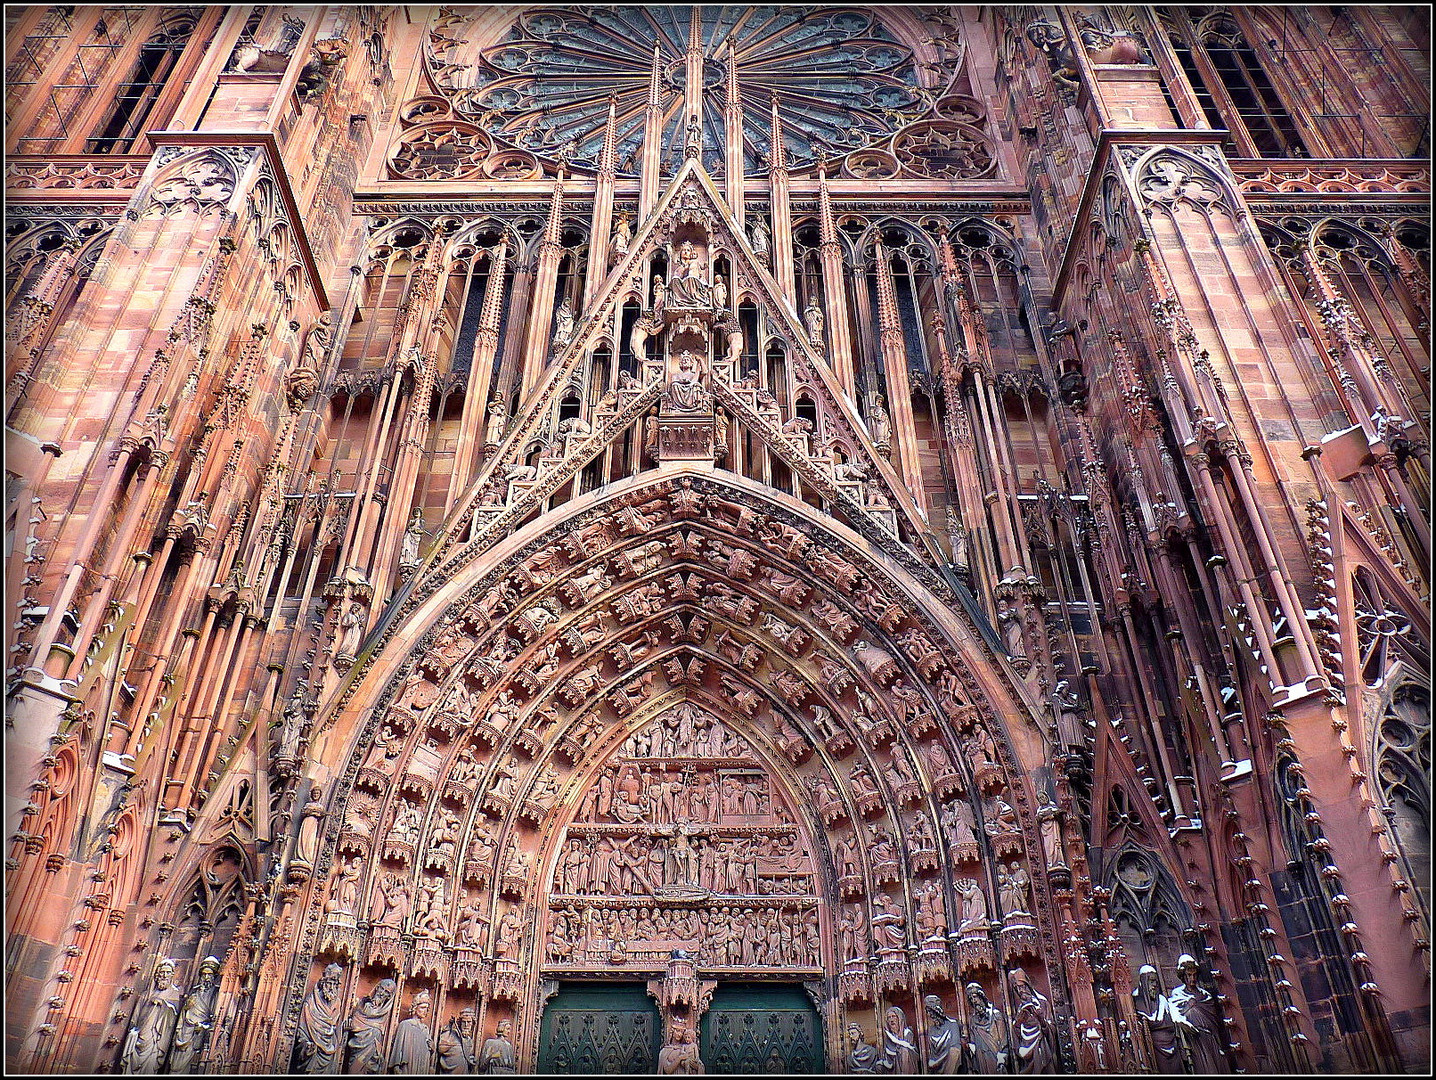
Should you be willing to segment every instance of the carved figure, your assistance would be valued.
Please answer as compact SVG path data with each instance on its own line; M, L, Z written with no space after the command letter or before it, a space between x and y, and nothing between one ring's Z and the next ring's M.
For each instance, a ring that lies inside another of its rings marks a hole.
M656 1073L660 1075L697 1075L706 1073L706 1068L699 1057L697 1047L694 1043L694 1035L691 1024L676 1022L673 1025L672 1040L660 1049Z
M868 412L868 426L874 446L881 452L885 452L891 447L892 431L891 421L882 394L874 392L871 396Z
M393 1008L396 983L392 978L385 978L376 985L370 994L360 1000L349 1019L346 1049L346 1072L352 1074L370 1074L382 1072L384 1066L383 1043L389 1015Z
M1056 1072L1057 1047L1055 1023L1049 1001L1033 985L1024 969L1018 967L1008 971L1012 987L1014 1008L1013 1028L1016 1071L1025 1074L1043 1074Z
M348 610L340 619L340 630L335 649L335 656L353 658L356 654L364 627L365 619L365 610L363 605L356 601L351 604Z
M970 981L965 988L969 1007L966 1049L970 1071L977 1074L1005 1073L1010 1051L1007 1023L1002 1011L991 1003L981 985Z
M940 997L934 994L928 994L923 998L927 1019L927 1044L926 1065L928 1074L955 1075L961 1071L963 1049L960 1025L956 1019L947 1015Z
M620 257L629 253L632 237L631 214L622 211L618 216L611 240L611 251Z
M419 551L425 532L423 525L423 513L421 507L416 506L401 542L399 561L401 568L407 568L417 566L419 562Z
M1138 971L1138 986L1133 990L1134 1006L1140 1027L1145 1029L1152 1056L1151 1063L1154 1071L1161 1074L1180 1074L1184 1072L1183 1041L1179 1029L1184 1019L1177 1013L1167 995L1161 991L1158 971L1152 965L1143 965Z
M712 287L712 303L714 308L720 311L727 309L728 301L728 287L722 275L716 275Z
M397 1074L432 1074L434 1045L428 1026L428 1020L432 1007L429 991L424 989L415 994L410 1007L410 1016L398 1025L389 1058L389 1072Z
M209 956L200 962L197 979L179 1012L168 1067L169 1072L177 1074L197 1072L199 1062L213 1027L215 998L218 990L217 978L221 963L217 957Z
M302 1073L325 1073L330 1071L337 1058L339 1050L339 997L343 971L338 963L329 963L302 1005L296 1029L293 1070Z
M1180 1016L1190 1052L1193 1071L1197 1074L1225 1073L1230 1071L1221 1049L1224 1026L1216 1000L1210 991L1200 985L1198 978L1198 966L1194 957L1184 953L1177 961L1177 969L1181 982L1171 990L1169 997L1172 1006Z
M476 1018L475 1010L467 1006L440 1031L436 1044L438 1072L442 1074L470 1074L474 1072L477 1060L474 1045Z
M877 1064L877 1072L909 1075L918 1073L918 1054L913 1032L902 1009L895 1005L889 1007L885 1015L882 1052Z
M961 921L958 928L959 933L985 930L989 927L988 909L986 896L978 882L970 877L957 881L956 886L962 901Z
M695 307L709 305L711 298L711 288L705 279L705 257L691 241L683 241L676 254L677 272L671 276L668 284L670 300L677 305Z
M375 927L387 927L397 929L402 927L410 912L412 904L412 894L410 885L406 879L392 873L386 873L376 888L370 912L371 925Z
M572 338L575 320L575 312L570 298L565 295L555 315L556 320L553 341L555 347L561 348L569 344Z
M907 946L906 921L903 912L887 893L879 895L875 904L876 912L873 918L873 935L881 948L901 950Z
M1028 914L1028 904L1030 877L1020 863L1014 860L1010 863L1006 872L1000 867L997 871L999 890L999 903L1004 917Z
M675 408L681 410L696 410L702 407L706 394L700 382L701 374L698 359L691 351L686 350L680 355L676 372L670 384L668 392L669 398Z
M486 424L484 440L485 445L496 446L501 443L504 436L508 417L506 405L500 397L496 396L488 402Z
M876 1072L879 1055L878 1048L866 1042L862 1026L855 1022L851 1022L846 1026L850 1049L847 1060L848 1072L852 1074L871 1074Z
M1067 868L1063 846L1061 820L1061 811L1051 800L1045 789L1039 786L1038 791L1039 806L1037 816L1045 860L1049 868Z
M485 1040L478 1054L478 1072L482 1074L514 1074L516 1070L516 1052L510 1037L512 1023L507 1017L499 1021L495 1035Z
M755 216L748 230L750 243L754 253L761 260L767 259L770 249L770 235L767 225L760 216Z
M810 342L816 347L821 347L823 340L824 316L815 296L811 296L803 312L803 317Z

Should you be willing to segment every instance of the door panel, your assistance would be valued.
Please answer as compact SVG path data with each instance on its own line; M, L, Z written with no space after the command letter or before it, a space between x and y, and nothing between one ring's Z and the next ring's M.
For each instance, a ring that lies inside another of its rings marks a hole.
M613 984L585 985L565 984L547 1006L541 1022L537 1072L548 1074L635 1074L656 1072L660 1033L658 1009L642 984Z
M710 1074L759 1074L816 1073L825 1071L822 1033L819 1017L805 993L796 987L719 987L700 1027L700 1056Z

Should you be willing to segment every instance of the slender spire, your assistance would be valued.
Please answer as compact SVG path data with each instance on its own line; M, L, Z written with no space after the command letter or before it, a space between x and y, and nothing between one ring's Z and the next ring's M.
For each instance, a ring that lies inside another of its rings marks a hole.
M600 156L599 175L611 179L616 176L617 147L617 127L616 120L617 94L610 94L608 101L608 111Z
M771 112L770 129L770 155L769 159L770 171L775 172L786 172L786 158L782 136L782 126L779 113L777 92L770 94L770 108Z

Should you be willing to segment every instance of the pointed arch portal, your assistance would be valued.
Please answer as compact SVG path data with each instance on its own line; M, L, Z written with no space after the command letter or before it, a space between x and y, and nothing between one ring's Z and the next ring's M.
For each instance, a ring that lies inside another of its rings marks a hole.
M330 961L349 966L355 995L394 977L402 1000L426 988L446 1015L473 1006L482 1032L508 1018L520 1060L535 1061L545 997L577 982L644 982L662 1008L666 1045L701 1019L716 988L783 984L806 991L819 1012L828 1063L841 1060L843 1020L896 1002L919 1024L921 993L975 979L1001 997L996 973L1015 965L1039 970L1055 943L1038 862L1029 860L1037 829L1031 796L1015 767L1011 728L1032 739L1032 709L984 641L934 594L947 586L893 544L886 550L787 495L710 467L670 464L566 503L479 554L375 640L324 717L310 759L347 763L336 777L314 776L331 787L324 847L303 919L291 1011Z

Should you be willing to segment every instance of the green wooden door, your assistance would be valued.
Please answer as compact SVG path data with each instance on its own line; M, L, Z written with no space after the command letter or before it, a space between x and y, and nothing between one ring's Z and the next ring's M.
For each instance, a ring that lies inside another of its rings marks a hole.
M710 1074L756 1074L820 1073L826 1071L820 1018L806 994L797 986L719 986L700 1026L700 1056Z
M636 1074L656 1072L661 1029L658 1009L642 983L596 984L568 983L549 1001L541 1021L538 1054L538 1072L546 1074Z

